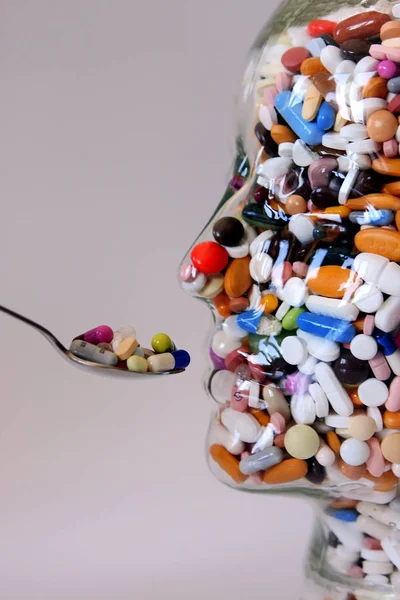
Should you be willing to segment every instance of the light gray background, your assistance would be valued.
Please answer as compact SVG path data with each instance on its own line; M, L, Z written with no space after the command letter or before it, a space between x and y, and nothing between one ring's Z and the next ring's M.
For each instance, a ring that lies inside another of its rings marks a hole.
M0 170L1 194L0 243L1 302L45 324L66 343L75 335L99 323L136 325L142 343L159 330L169 331L179 345L190 350L194 363L184 376L142 383L110 381L92 377L65 364L40 335L1 314L0 513L0 599L92 600L219 599L296 599L299 595L302 555L312 516L301 501L241 494L223 487L208 472L203 451L209 408L200 382L205 365L204 335L211 321L205 307L181 293L174 276L179 262L224 191L232 153L233 97L243 68L246 50L275 4L265 0L167 0L2 0L0 7Z

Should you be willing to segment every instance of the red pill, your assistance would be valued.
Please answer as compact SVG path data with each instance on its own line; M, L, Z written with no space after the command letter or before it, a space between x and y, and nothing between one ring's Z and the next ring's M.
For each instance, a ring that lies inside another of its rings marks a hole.
M194 247L191 254L191 258L194 265L199 271L205 274L215 274L221 272L227 265L229 256L225 248L213 241L207 241L201 243Z
M336 26L336 23L329 20L320 19L312 21L308 24L308 33L313 37L318 37L322 34L326 34L333 35L334 30Z
M302 62L306 59L310 57L310 53L306 48L302 47L292 47L283 54L281 58L282 65L289 71L294 74L300 73L300 69Z

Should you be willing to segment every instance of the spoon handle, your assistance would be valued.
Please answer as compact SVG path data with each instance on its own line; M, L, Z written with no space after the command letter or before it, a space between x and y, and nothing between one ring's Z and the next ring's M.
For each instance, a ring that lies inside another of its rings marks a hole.
M0 305L0 311L32 327L38 331L58 350L65 354L67 353L67 349L61 343L50 331L41 325L30 319L10 309Z

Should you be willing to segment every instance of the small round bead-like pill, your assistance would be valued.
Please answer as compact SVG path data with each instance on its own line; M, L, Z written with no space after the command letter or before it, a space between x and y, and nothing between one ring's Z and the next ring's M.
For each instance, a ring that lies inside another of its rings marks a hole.
M153 350L158 353L163 353L168 352L173 349L173 343L171 339L168 335L163 333L160 333L153 336L151 343Z
M380 77L387 80L392 78L396 75L397 71L397 67L396 63L390 60L383 60L379 63L378 68L378 73Z

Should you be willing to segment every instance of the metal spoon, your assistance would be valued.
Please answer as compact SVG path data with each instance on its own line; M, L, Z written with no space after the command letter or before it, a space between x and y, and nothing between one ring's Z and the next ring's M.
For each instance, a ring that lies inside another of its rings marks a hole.
M32 327L42 334L47 340L61 355L65 359L71 364L79 368L85 368L87 372L89 369L92 373L119 378L136 378L141 377L148 378L152 376L168 375L172 375L184 372L184 369L162 372L152 372L140 373L131 371L115 366L104 365L86 360L72 354L51 332L41 325L22 315L14 311L3 306L0 306L0 311L5 313L14 318Z

